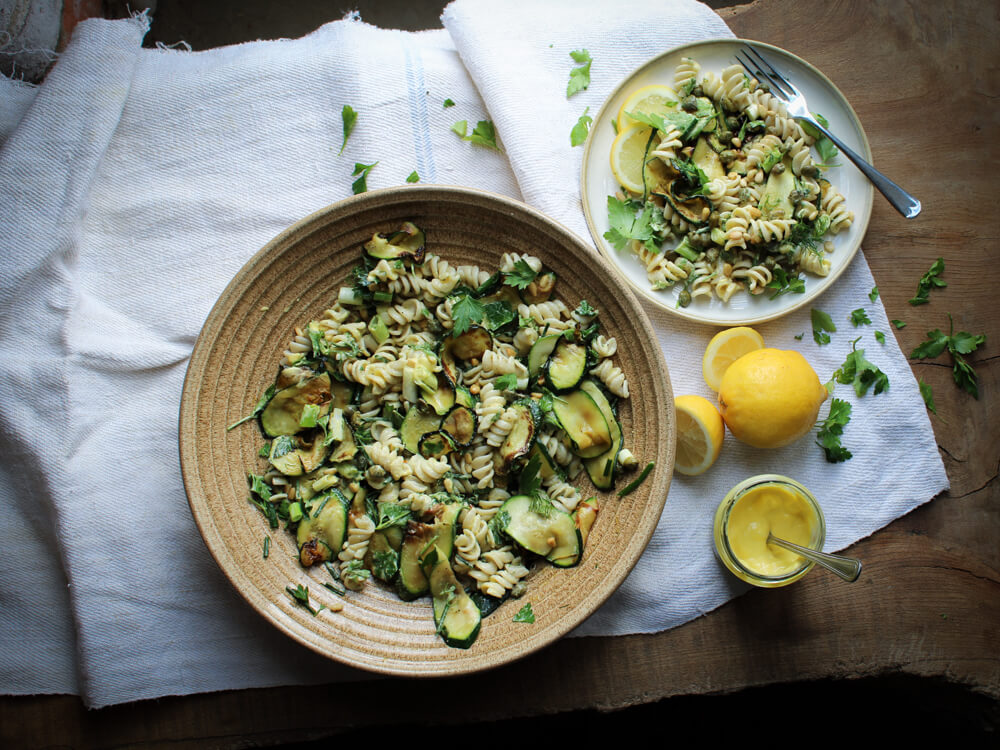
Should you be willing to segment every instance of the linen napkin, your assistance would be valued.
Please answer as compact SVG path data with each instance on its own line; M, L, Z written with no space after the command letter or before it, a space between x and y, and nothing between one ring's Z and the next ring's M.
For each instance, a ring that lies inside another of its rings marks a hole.
M827 551L842 549L934 497L949 485L916 381L892 334L882 303L868 297L875 284L862 252L817 304L835 320L839 331L828 346L813 343L809 308L757 327L769 347L800 350L825 382L844 361L856 336L862 337L856 346L889 377L889 392L858 398L850 386L837 386L834 396L852 403L852 418L842 438L854 457L845 463L829 464L811 438L767 453L741 444L727 434L719 462L699 478L675 474L657 532L632 574L606 605L576 630L575 634L598 635L653 632L679 625L718 606L745 589L713 557L712 522L715 508L731 487L751 475L776 472L798 479L815 493L827 517ZM686 0L644 0L640 3L608 3L597 0L543 3L513 0L500 5L481 0L454 0L441 18L492 115L525 200L592 242L584 217L579 190L583 149L570 146L569 131L587 106L594 116L617 85L637 66L677 45L708 38L733 37L720 18L700 4ZM716 329L682 320L644 302L666 358L675 395L692 393L714 398L701 376L701 354ZM592 58L590 87L567 99L568 72L575 65L569 52L586 48ZM864 306L873 324L855 329L849 322L850 311ZM885 334L885 344L875 341L876 330Z

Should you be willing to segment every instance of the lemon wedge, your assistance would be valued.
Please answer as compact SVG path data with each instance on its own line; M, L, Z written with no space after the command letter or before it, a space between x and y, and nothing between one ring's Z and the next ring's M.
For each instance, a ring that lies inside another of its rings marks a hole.
M619 132L612 145L610 159L612 172L619 184L633 194L640 195L644 193L644 166L647 145L652 133L652 129L646 125L637 124Z
M703 397L695 395L684 395L675 398L677 437L675 461L675 470L679 473L692 476L702 474L712 466L720 453L725 433L725 426L722 416L713 404Z
M764 341L762 336L755 330L749 327L735 327L718 332L710 341L704 353L702 362L703 376L708 386L718 393L725 372L732 363L749 352L764 348Z
M641 112L649 114L664 114L678 111L679 101L677 94L671 87L660 84L653 84L638 89L628 96L619 111L617 118L617 125L619 133L637 124L637 121L628 116L626 112Z

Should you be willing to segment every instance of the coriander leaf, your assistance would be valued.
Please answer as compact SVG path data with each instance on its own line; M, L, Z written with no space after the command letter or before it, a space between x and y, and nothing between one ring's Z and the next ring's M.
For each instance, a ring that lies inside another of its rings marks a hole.
M624 250L629 240L633 239L643 242L653 239L653 234L650 224L652 213L652 204L646 204L640 214L636 215L636 203L632 201L621 201L613 196L608 196L609 231L604 234L604 238L608 240L617 250Z
M879 297L879 289L875 285L869 293L869 297L870 301L874 303Z
M272 383L264 392L256 404L251 414L239 420L226 428L229 431L242 424L255 418L262 412L276 392L276 386Z
M919 389L927 408L934 413L937 414L936 407L934 403L932 387L921 379L918 382Z
M813 337L817 344L822 345L829 344L831 339L827 332L836 332L836 327L832 319L829 314L823 311L813 308L811 311L811 319L813 331Z
M914 305L926 304L929 300L929 293L931 289L935 287L939 288L948 286L940 277L945 268L943 258L938 258L921 278L918 283L918 287L916 295L909 300L909 304Z
M519 289L525 289L534 281L538 274L524 259L518 259L514 264L512 270L503 272L504 283Z
M535 621L535 617L532 608L531 603L527 602L516 614L513 619L513 622L533 624Z
M570 70L569 80L566 92L566 97L568 98L580 91L588 88L590 83L590 71L592 59L589 53L586 49L582 49L571 52L570 55L574 61L582 64Z
M416 183L420 181L420 177L416 169L407 176L406 181L408 183Z
M891 322L895 327L898 331L899 330L906 327L906 322L894 318Z
M448 108L454 106L455 106L456 103L450 98L446 98L443 103L443 108Z
M875 331L874 334L875 339L881 344L885 344L885 336L883 332L879 331Z
M850 320L853 326L856 327L867 324L872 324L864 308L859 308L850 312Z
M358 113L349 105L344 105L342 111L343 133L343 139L342 146L338 155L342 154L346 146L347 141L353 130L356 124Z
M581 146L586 140L593 118L588 115L589 107L587 107L582 115L578 119L576 123L571 130L570 137L571 147Z
M844 462L853 456L850 451L842 447L841 440L843 429L850 421L852 408L851 404L835 397L831 402L829 414L821 424L817 437L817 445L823 448L827 461L833 463Z
M380 162L376 162L371 164L356 163L352 176L357 176L358 178L352 185L352 191L355 195L363 193L367 191L367 177L372 168Z
M513 372L500 376L494 380L494 387L500 391L509 391L516 390L517 384L517 376Z
M467 294L452 305L452 316L454 322L452 332L453 336L457 336L465 332L471 325L480 323L483 319L484 309L482 304Z

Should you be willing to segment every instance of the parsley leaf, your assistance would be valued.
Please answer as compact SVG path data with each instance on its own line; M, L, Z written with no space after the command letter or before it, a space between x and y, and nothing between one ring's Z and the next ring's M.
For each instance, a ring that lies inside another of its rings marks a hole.
M410 517L410 510L408 506L389 502L384 502L380 504L378 512L378 520L375 531L395 526L405 526Z
M652 204L646 204L640 214L636 215L636 209L637 203L633 201L622 201L613 196L609 196L607 200L610 230L603 235L617 250L624 250L629 240L635 239L641 242L646 242L653 239L653 234L650 224L652 213Z
M813 308L811 311L811 318L813 333L813 337L817 344L822 345L829 344L831 339L827 332L836 332L836 327L832 319L829 314L823 311Z
M848 354L844 363L834 374L834 379L839 383L852 385L859 397L864 396L871 387L874 396L888 389L889 383L887 375L864 357L864 349L855 349L860 337L852 342L852 352Z
M498 300L484 305L484 313L487 325L490 331L495 331L510 322L516 317L516 313L508 302L502 300Z
M448 108L456 105L456 103L450 98L446 98L443 103L443 108Z
M794 336L793 338L800 341L802 340L804 336L804 332Z
M881 344L885 344L885 334L881 331L875 331L874 334L875 339Z
M906 327L906 322L894 318L891 322L895 327L898 331L899 330Z
M872 321L869 318L864 308L858 308L850 313L850 320L853 326L856 327L866 324L871 324Z
M372 168L380 162L369 164L355 163L354 170L351 175L359 178L352 183L352 192L356 195L366 192L368 190L367 183L367 177Z
M496 136L495 127L492 121L484 120L479 121L471 133L467 135L467 121L463 120L455 123L452 127L452 131L459 135L463 140L498 151L502 151L497 143Z
M519 289L525 289L534 281L538 274L524 259L518 259L514 264L512 270L503 272L504 283Z
M913 350L910 355L911 359L933 358L938 356L946 349L951 353L953 360L953 377L957 385L978 400L978 376L962 355L974 352L987 341L984 334L975 335L962 331L953 333L954 321L949 314L951 321L950 333L946 335L938 329L928 332L926 340Z
M343 133L343 139L342 146L338 155L342 154L346 146L347 141L353 130L356 124L358 113L349 105L344 105L342 111Z
M251 414L239 420L226 428L229 431L242 424L255 418L262 412L276 392L275 384L271 384L264 392L256 404Z
M935 414L937 414L936 407L933 398L933 394L932 387L921 379L918 382L921 395L927 408Z
M326 607L321 605L319 609L313 608L310 603L309 588L299 583L294 590L290 586L286 586L286 590L291 596L294 601L301 606L305 607L314 617Z
M879 297L879 289L875 285L869 293L869 297L870 301L874 303Z
M406 181L408 183L416 183L420 181L420 177L416 169L407 176Z
M851 458L853 454L841 445L841 439L844 427L850 422L852 408L851 404L843 400L834 398L831 402L829 414L821 424L817 437L817 445L823 448L827 461L833 463L843 462Z
M398 571L399 554L392 550L383 550L374 552L372 558L372 566L375 576L384 581L392 580Z
M467 294L452 305L452 315L454 323L452 331L453 336L458 336L468 330L471 325L480 323L485 313L483 305L478 301Z
M918 287L916 295L909 300L909 304L916 306L929 302L929 294L931 289L936 287L939 288L946 287L947 283L940 278L945 268L943 258L939 257L931 266L929 270L922 276L918 283Z
M540 474L541 462L541 456L536 453L532 457L527 463L521 473L519 479L519 493L531 496L539 492L542 482L542 478Z
M585 318L590 318L598 315L599 311L590 304L586 299L582 299L577 308L573 311L573 315Z
M531 602L526 602L513 618L513 622L533 624L535 623L535 617L532 609Z
M587 107L571 130L570 137L571 147L581 146L586 140L593 118L588 115L589 107Z
M943 333L940 329L935 329L927 333L927 339L919 345L911 352L910 357L912 359L934 358L938 356L948 347L949 337Z
M509 373L500 376L495 379L493 383L495 388L500 391L509 391L516 390L517 384L517 375L513 373Z
M592 59L589 53L586 49L572 51L570 55L575 62L580 63L578 67L573 68L570 72L566 95L567 98L582 90L587 89L590 83L590 72Z
M776 291L769 297L772 299L787 293L805 293L805 284L803 279L797 275L790 277L786 271L780 266L775 266L772 279L765 287Z

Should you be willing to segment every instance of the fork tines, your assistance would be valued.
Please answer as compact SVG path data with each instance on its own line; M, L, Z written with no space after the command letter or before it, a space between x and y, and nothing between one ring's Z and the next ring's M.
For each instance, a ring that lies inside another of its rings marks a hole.
M794 95L790 85L756 49L746 45L742 51L743 58L739 52L735 55L736 59L748 73L759 81L767 83L774 94L782 98L787 99ZM762 66L766 66L769 72L765 72Z

